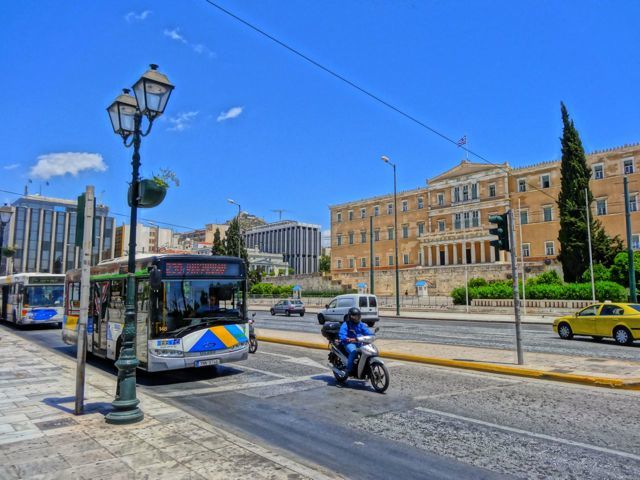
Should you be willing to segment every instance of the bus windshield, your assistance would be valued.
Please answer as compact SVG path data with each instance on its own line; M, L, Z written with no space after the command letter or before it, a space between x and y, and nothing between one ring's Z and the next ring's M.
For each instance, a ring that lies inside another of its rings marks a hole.
M176 280L164 281L164 303L162 312L153 331L154 335L166 337L183 330L187 327L200 325L213 320L238 320L242 314L243 288L243 281L231 280Z
M61 306L63 305L64 285L44 285L42 286L26 286L24 292L23 305L26 307L44 307Z

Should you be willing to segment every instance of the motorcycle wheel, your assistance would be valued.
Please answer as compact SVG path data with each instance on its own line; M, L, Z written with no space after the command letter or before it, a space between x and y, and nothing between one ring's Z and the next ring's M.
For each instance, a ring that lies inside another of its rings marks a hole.
M250 338L249 347L249 353L253 354L254 353L257 351L258 347L258 343L257 339L253 338Z
M387 369L384 364L377 363L373 363L370 367L369 375L371 384L375 391L379 393L384 393L387 389L389 385L389 374Z

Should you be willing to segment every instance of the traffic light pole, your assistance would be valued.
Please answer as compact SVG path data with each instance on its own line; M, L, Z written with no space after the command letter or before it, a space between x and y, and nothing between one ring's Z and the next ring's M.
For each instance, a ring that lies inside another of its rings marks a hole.
M512 271L513 297L515 317L516 340L517 360L518 365L524 365L524 360L522 346L521 319L520 306L521 308L518 284L518 279L519 277L515 250L515 224L513 210L509 210L507 213L508 220L509 242L511 246L510 250Z

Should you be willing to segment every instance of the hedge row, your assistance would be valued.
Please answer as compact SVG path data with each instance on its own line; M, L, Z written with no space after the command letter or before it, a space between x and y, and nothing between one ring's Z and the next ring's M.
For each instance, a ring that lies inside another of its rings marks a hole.
M592 300L591 283L543 284L530 285L527 281L526 298L532 300ZM469 302L474 299L513 299L513 291L511 285L505 281L498 283L491 283L484 286L469 286ZM617 302L626 301L628 297L626 289L617 283L609 281L595 282L595 290L597 301L603 301L608 300ZM451 295L455 305L466 305L465 287L458 287L453 290ZM520 295L522 296L522 283L519 284Z
M269 283L256 283L251 287L250 292L251 294L266 295L283 295L288 296L292 294L293 289L293 285L280 286Z

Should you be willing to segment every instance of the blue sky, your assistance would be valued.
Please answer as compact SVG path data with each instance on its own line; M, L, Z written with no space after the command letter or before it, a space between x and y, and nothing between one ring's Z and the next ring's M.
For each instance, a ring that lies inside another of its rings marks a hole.
M0 87L4 126L0 131L0 189L21 192L28 178L32 178L31 191L72 199L90 183L113 212L127 214L125 195L130 173L130 152L112 132L105 109L122 88L129 86L154 62L176 85L164 118L157 121L142 147L142 173L147 176L163 167L175 170L181 182L158 208L140 213L142 217L193 227L230 218L238 211L225 200L233 197L247 211L275 221L274 209L285 209L284 217L328 225L328 205L388 192L392 189L391 170L379 160L383 153L397 163L399 189L416 188L429 178L457 164L465 156L461 150L326 74L213 8L203 0L63 2L42 0L6 3L3 7L3 27L0 31L0 63L4 66ZM429 1L377 0L327 1L277 0L245 1L215 0L233 12L453 138L468 137L469 147L492 161L523 165L559 158L561 126L559 101L565 101L588 151L639 141L640 67L638 60L640 1ZM15 196L0 192L0 201L14 201Z

